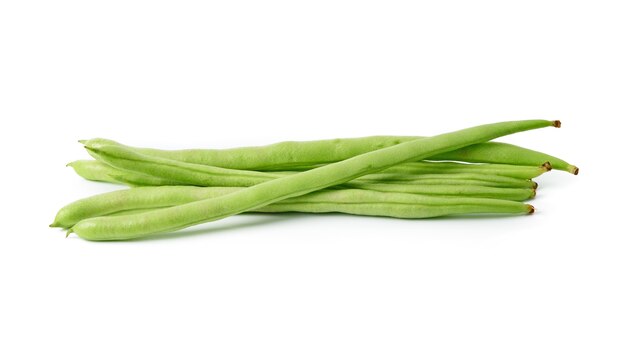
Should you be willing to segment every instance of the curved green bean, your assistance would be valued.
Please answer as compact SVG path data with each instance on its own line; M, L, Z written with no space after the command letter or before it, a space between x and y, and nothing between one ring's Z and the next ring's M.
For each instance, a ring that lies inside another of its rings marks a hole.
M121 240L145 237L157 233L169 232L202 223L220 219L244 212L260 208L287 198L299 196L346 182L364 175L377 172L403 162L420 160L436 154L447 152L470 145L487 141L502 136L528 130L552 126L558 127L561 122L541 120L501 122L474 127L422 139L411 141L359 155L349 159L300 173L272 180L229 194L218 197L152 211L146 213L113 217L99 217L83 220L74 225L68 233L73 232L83 238L90 240Z

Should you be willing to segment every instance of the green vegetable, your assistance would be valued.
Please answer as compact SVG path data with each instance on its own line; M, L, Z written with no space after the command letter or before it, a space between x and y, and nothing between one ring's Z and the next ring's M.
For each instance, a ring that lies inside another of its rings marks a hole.
M412 194L433 195L453 196L474 197L522 201L535 197L536 191L532 188L509 188L495 187L476 185L454 185L432 185L410 184L377 183L371 182L351 182L349 187L353 188L387 192L399 192Z
M193 163L233 169L258 170L300 170L313 168L320 165L340 161L357 155L409 141L424 138L413 136L373 136L369 137L323 140L297 142L289 141L263 146L216 150L206 149L178 150L163 150L147 148L129 148L133 151L146 155ZM450 160L468 162L539 166L549 161L555 169L562 170L577 174L578 168L557 157L511 144L489 142L469 146L444 153L428 156L429 160ZM123 146L115 141L100 138L83 141L86 146L95 149L105 146Z
M100 160L109 164L119 170L126 170L135 175L144 174L152 179L165 179L171 184L203 186L249 186L293 174L293 172L278 172L274 173L226 169L217 167L195 164L145 155L131 150L127 147L114 145L104 145L97 148L87 147L92 155ZM483 173L461 173L437 175L429 174L402 174L381 173L366 175L357 180L384 182L391 181L398 183L405 183L427 185L475 185L505 187L535 187L536 183L530 181ZM135 177L134 184L141 184L139 178ZM153 182L147 185L158 185ZM349 186L351 182L344 184Z
M77 174L86 179L94 181L99 181L113 183L122 183L114 178L110 175L114 169L110 166L104 163L92 160L78 160L67 164L68 167L72 167Z
M355 189L344 189L342 190L325 190L287 199L256 210L260 212L333 212L405 218L424 218L456 214L479 213L504 213L519 214L531 212L533 207L519 202L503 200L457 197L441 197L388 192L383 192ZM233 187L164 186L162 187L144 187L115 191L93 196L73 202L59 210L51 226L68 228L84 219L102 216L126 214L173 206L217 197L244 189Z
M379 182L399 184L446 185L477 185L497 187L536 187L536 183L528 180L548 170L544 167L535 167L504 165L490 165L484 164L478 165L434 163L438 166L433 168L427 163L423 165L416 162L412 162L393 167L378 173L368 175L358 178L359 181ZM190 185L209 186L219 183L229 184L229 181L196 181L178 177L177 180L167 179L133 171L116 168L98 160L79 160L67 164L75 169L78 174L89 180L123 184L134 186ZM275 178L287 175L294 174L294 172L276 172L269 175ZM117 165L117 158L106 158L111 162ZM188 171L181 167L177 172L183 174ZM386 173L390 170L401 171L406 173ZM159 163L151 170L156 172L159 168ZM134 169L139 168L130 163L129 168ZM512 176L499 176L498 173ZM425 172L442 172L440 173L423 173ZM259 179L260 183L266 179ZM405 166L407 168L395 168ZM464 170L468 173L460 173Z
M177 183L173 181L148 175L126 170L121 170L108 165L105 163L93 160L78 160L68 164L67 166L72 167L78 175L89 180L131 185L134 186L176 185Z
M186 185L211 186L240 187L250 186L281 177L281 175L262 172L231 169L184 162L141 154L131 150L127 147L115 145L104 145L97 148L85 146L95 158L116 168L142 174L161 179L165 179L175 184Z
M467 162L488 163L506 163L520 165L538 165L545 161L549 162L552 168L568 172L577 175L580 168L570 164L563 160L547 154L532 150L509 144L496 142L489 143L479 144L437 155L431 159L436 160L451 160L462 159Z
M525 166L501 164L467 164L452 162L434 162L420 161L418 162L408 162L394 166L382 171L382 173L424 174L445 174L468 173L494 175L504 176L523 179L532 179L552 169L551 165L547 162L540 166Z
M121 240L145 237L157 233L169 232L202 223L220 219L243 212L257 209L287 198L299 196L346 182L367 174L374 173L404 162L421 160L430 156L450 151L470 145L483 142L502 136L527 130L560 125L559 121L533 120L526 120L489 124L461 130L432 137L410 141L386 148L366 153L338 162L293 175L267 181L236 192L218 197L138 214L109 217L99 217L82 220L73 226L68 233L73 232L83 238L91 240Z
M361 177L354 181L346 183L348 185L354 182L370 182L392 184L440 185L476 185L496 187L529 188L537 188L537 183L528 179L524 179L479 173L422 174L405 174L383 173L377 173Z

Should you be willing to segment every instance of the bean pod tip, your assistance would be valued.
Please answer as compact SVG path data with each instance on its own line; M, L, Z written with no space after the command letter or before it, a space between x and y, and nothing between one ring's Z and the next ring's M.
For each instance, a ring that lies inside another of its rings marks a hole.
M561 123L560 120L556 120L552 121L553 126L557 128L560 128L561 127Z
M553 168L550 162L546 162L542 164L542 168L543 168L547 171L551 171Z

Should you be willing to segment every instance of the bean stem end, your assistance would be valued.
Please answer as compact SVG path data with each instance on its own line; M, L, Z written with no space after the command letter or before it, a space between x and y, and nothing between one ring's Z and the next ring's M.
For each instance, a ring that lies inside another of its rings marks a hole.
M542 168L543 168L547 171L551 171L553 168L550 162L546 162L542 164Z

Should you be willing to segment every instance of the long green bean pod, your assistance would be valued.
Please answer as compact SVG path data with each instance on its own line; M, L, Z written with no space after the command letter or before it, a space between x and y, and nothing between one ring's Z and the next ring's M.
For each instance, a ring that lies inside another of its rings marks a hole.
M381 171L381 173L425 174L446 174L467 173L495 175L524 179L531 179L537 177L546 172L550 171L552 167L548 161L540 166L526 166L502 164L469 164L453 162L437 162L419 161L417 162L409 162L400 164Z
M73 232L83 238L91 240L121 240L139 238L159 233L169 232L206 222L213 221L244 212L260 208L285 199L302 195L347 182L367 174L374 173L404 162L421 160L430 156L450 151L506 135L528 130L552 126L558 127L561 122L541 120L525 120L496 123L478 126L422 139L414 140L363 154L341 161L311 170L264 182L223 196L138 214L113 217L99 217L82 220L73 226L68 233Z
M531 181L507 177L478 174L466 174L458 173L439 175L426 174L422 175L382 173L377 173L364 176L332 188L353 188L416 194L476 197L491 198L509 200L524 200L534 197L536 183ZM169 174L158 173L161 169L158 161L149 167L145 167L152 174L146 175L131 171L124 175L122 170L103 165L103 169L112 172L105 175L130 185L174 185L215 186L215 184L238 184L243 183L236 178L237 172L254 174L256 172L226 170L231 176L214 173L207 174L197 171L191 172L185 168L173 168ZM248 177L244 184L248 185L252 180L256 180L256 184L266 181L262 176L257 179ZM219 168L191 164L192 169L199 170L206 168L214 170ZM294 172L285 172L270 175L275 178L288 176ZM136 160L128 161L131 168L137 164L146 164ZM119 157L102 157L106 160L119 160ZM170 164L183 164L185 163L169 160ZM178 175L173 179L165 178L172 174ZM119 161L112 161L117 166ZM118 146L112 148L118 151ZM271 176L262 172L262 175Z
M385 183L363 182L356 181L349 184L351 188L371 190L385 192L400 192L414 194L448 196L457 196L487 198L520 201L526 200L535 197L536 191L532 188L512 188L496 187L468 184L433 185L415 184L403 184Z
M191 163L147 155L136 152L124 146L114 145L104 145L97 148L85 146L95 158L116 168L167 180L175 184L186 185L235 187L242 186L250 186L281 177L281 175L263 172L231 169Z
M355 181L383 183L404 184L439 185L452 185L456 184L461 185L477 185L498 187L529 188L537 188L537 183L528 179L522 179L510 177L478 173L423 174L410 174L376 173L367 175L345 184L350 184Z
M285 200L254 210L258 212L337 212L366 215L405 218L425 218L448 215L476 213L499 213L520 214L532 212L532 206L513 201L477 198L455 197L442 197L353 189L344 189L340 190L324 190ZM243 189L235 187L164 186L133 188L105 193L78 200L62 208L57 214L52 227L68 228L82 220L95 217L145 212L149 210L163 208L221 196Z
M489 186L501 186L505 185L511 187L524 186L524 184L536 185L528 179L534 178L550 170L549 163L540 167L490 164L465 164L445 162L408 162L382 171L378 173L367 175L357 179L359 180L391 182L412 182L417 179L426 179L424 178L475 180L490 182ZM123 184L134 186L188 185L195 185L182 181L156 177L146 174L113 167L101 161L95 160L78 160L68 164L82 177L89 180ZM273 172L282 176L296 173L292 171ZM514 179L521 180L517 183Z
M313 168L325 164L340 161L357 155L409 141L424 138L416 136L372 136L368 137L321 140L296 142L292 141L282 142L263 146L220 149L163 150L148 148L130 148L138 153L181 161L233 169L258 170L300 170ZM550 162L555 169L567 171L574 174L578 173L578 168L557 157L511 144L487 142L488 143L472 145L456 150L429 156L429 160L448 160L470 162L539 166L546 162ZM90 147L95 148L106 145L123 145L111 140L97 138L81 142Z
M249 186L293 174L295 172L265 172L224 169L223 168L190 163L151 156L141 154L123 146L111 145L105 145L95 149L89 148L90 153L101 161L109 164L116 169L118 174L123 169L128 170L133 176L133 185L141 185L140 174L145 174L150 182L148 185L157 185L154 180L163 179L167 181L166 185L223 186ZM439 175L427 174L406 174L378 173L362 176L359 180L382 182L388 182L428 185L476 185L502 187L536 187L536 183L526 180L487 174L456 173ZM116 179L123 178L112 176ZM351 185L350 181L346 185Z
M251 211L252 212L277 213L286 212L323 213L335 212L358 215L390 217L411 219L441 217L442 216L466 214L526 214L534 212L534 208L530 205L512 201L488 199L475 199L479 200L506 201L507 204L500 203L496 204L486 204L481 201L464 204L456 204L453 199L447 206L440 206L409 204L395 204L392 206L386 203L370 203L348 204L330 202L326 203L321 202L303 203L286 203L280 202L268 205Z

